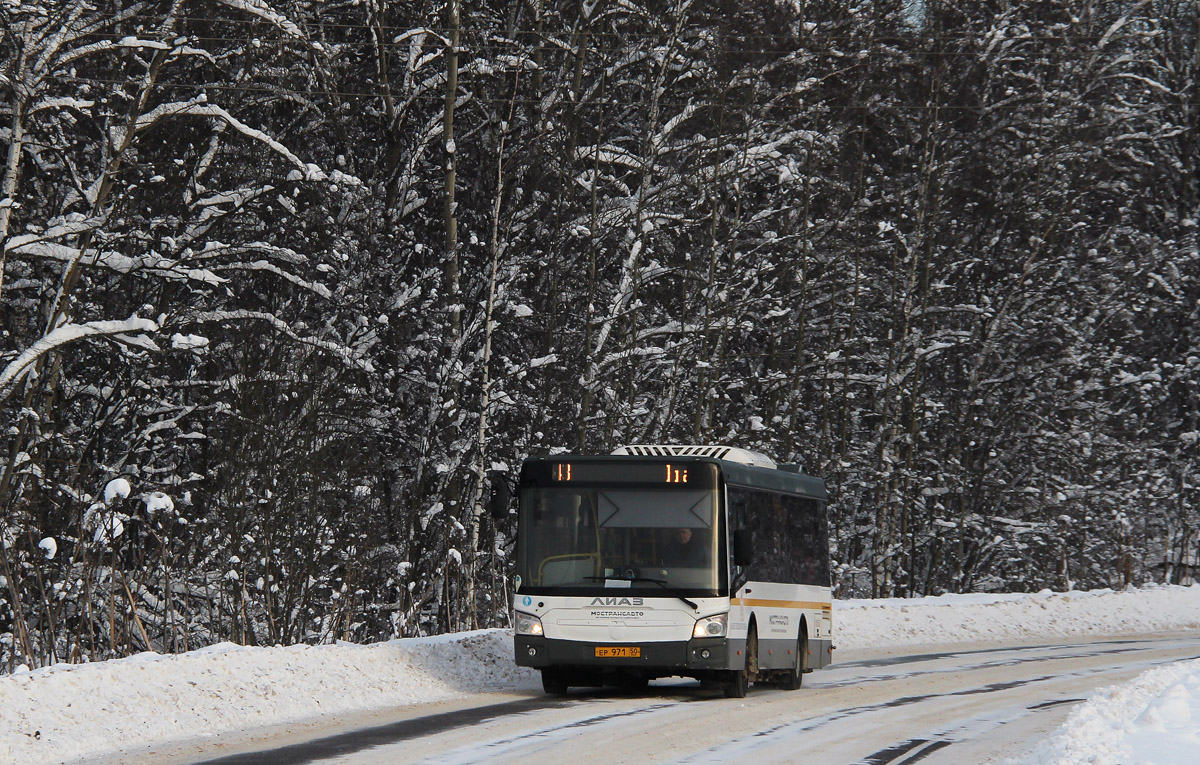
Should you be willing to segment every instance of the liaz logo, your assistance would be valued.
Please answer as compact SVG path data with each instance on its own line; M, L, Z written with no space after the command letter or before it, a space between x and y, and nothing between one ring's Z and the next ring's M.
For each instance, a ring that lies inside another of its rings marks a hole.
M590 604L592 606L643 606L643 598L639 597L594 597Z

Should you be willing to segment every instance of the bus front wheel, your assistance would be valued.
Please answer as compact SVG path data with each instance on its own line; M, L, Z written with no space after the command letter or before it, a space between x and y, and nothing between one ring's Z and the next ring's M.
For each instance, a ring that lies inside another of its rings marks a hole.
M728 671L723 687L723 691L726 698L745 698L751 681L757 675L757 641L756 628L752 625L747 638L745 665L744 669Z
M566 676L562 673L556 670L550 669L541 669L543 690L548 694L559 695L566 695L568 688L568 684Z
M727 677L723 686L723 693L726 698L745 698L748 691L748 686L747 673L743 670L733 670L727 672Z

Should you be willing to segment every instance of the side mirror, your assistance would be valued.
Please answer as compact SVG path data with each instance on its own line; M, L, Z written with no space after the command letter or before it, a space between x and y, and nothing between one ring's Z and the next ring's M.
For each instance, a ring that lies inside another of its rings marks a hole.
M490 475L491 491L488 503L490 514L494 520L500 520L508 516L511 499L511 491L504 475L498 472L494 472Z
M734 530L733 541L733 556L735 565L744 567L751 564L753 557L753 539L752 532L746 529Z

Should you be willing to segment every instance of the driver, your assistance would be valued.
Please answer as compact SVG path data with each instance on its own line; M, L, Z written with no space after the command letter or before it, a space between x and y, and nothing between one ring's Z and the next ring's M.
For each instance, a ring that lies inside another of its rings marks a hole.
M672 531L671 537L663 549L663 560L665 565L674 566L697 567L708 565L709 560L709 551L706 545L699 541L691 528L681 527Z

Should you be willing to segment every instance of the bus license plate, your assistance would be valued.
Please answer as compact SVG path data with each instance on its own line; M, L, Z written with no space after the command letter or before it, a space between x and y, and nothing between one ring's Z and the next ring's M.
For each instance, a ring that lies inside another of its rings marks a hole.
M598 658L640 658L640 647L616 646L600 646L595 648L595 656Z

